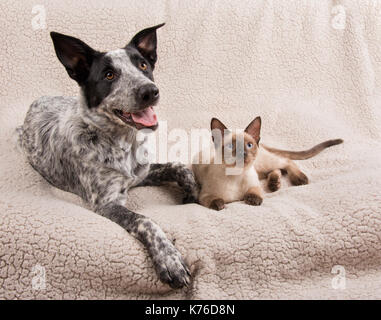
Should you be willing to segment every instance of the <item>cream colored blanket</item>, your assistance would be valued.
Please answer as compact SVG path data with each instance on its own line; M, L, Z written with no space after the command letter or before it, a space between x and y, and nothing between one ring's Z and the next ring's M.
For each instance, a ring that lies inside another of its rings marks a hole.
M1 37L0 60L0 298L11 299L36 298L79 299L118 298L244 299L293 298L381 298L381 90L381 1L333 1L323 0L273 1L230 0L106 1L46 0L20 1L1 0L0 5ZM306 148L329 138L343 138L345 143L299 164L310 178L310 185L298 187L284 186L279 192L266 194L262 207L251 207L241 203L229 204L223 212L214 212L195 204L181 205L178 191L169 187L132 189L129 207L151 217L161 225L169 237L176 239L176 245L191 266L194 277L190 287L176 292L159 282L143 246L117 225L87 210L79 198L53 188L31 168L14 146L14 129L22 123L30 103L41 95L75 95L78 90L56 58L49 35L52 30L77 36L98 50L114 49L125 45L138 30L166 21L167 25L158 31L159 62L155 74L162 98L157 111L161 120L166 120L169 130L176 128L208 128L211 117L216 116L232 128L244 128L256 115L261 115L263 123L262 141L270 146L294 149Z

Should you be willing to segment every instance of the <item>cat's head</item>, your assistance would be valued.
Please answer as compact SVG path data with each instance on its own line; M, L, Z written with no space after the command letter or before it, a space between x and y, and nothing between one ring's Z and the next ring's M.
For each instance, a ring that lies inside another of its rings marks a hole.
M219 120L216 118L211 119L211 124L212 136L217 153L222 156L221 161L227 166L236 166L238 162L243 163L245 167L251 165L255 159L258 151L258 145L260 140L261 118L257 116L246 128L242 133L235 133L227 129L225 125Z

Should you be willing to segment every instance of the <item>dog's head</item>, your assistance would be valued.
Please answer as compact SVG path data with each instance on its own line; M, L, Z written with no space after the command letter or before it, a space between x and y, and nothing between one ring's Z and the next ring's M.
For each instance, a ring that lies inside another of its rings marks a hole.
M228 166L234 166L241 160L243 160L244 166L250 166L255 159L258 151L258 146L260 139L261 121L261 117L256 117L246 128L243 133L234 133L227 129L225 125L219 120L216 118L211 119L211 124L212 136L216 150L221 154L223 163Z
M76 81L81 88L88 115L98 123L132 127L137 129L148 128L157 129L157 118L153 108L159 101L159 91L153 80L153 72L157 58L157 41L156 30L165 24L161 24L144 30L137 33L124 48L107 52L100 52L93 49L82 41L73 37L53 32L51 34L57 56L66 69L70 77Z

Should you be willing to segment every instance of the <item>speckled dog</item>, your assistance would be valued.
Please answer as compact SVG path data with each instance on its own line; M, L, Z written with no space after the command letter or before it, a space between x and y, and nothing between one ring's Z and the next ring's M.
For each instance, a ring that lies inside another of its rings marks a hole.
M137 138L140 129L148 128L153 130L157 128L157 118L153 108L159 100L159 91L153 81L153 72L157 58L156 50L157 44L156 30L164 24L140 31L124 48L105 53L94 50L79 39L53 32L51 34L57 56L69 74L80 86L80 94L78 98L58 97L42 97L31 105L23 125L19 130L20 143L31 165L49 182L58 188L77 194L90 204L94 211L117 223L145 245L153 261L157 273L160 279L175 289L187 285L190 279L190 273L179 252L157 224L145 216L132 212L126 208L128 190L132 187L140 185L158 185L164 182L177 182L185 194L184 202L194 202L197 197L197 186L191 171L182 165L178 164L151 165L140 156L145 150L145 140Z

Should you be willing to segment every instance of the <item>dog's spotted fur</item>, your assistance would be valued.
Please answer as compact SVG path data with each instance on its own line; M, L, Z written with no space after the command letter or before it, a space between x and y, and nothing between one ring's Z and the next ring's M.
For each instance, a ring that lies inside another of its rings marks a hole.
M118 224L143 243L152 259L157 273L160 279L174 288L179 288L188 284L190 277L189 270L178 251L157 224L148 218L126 209L128 189L140 185L159 185L164 182L177 181L185 193L185 202L191 202L197 200L197 186L191 171L181 164L158 164L150 165L137 159L137 151L145 147L145 140L137 139L137 131L135 127L124 122L113 113L115 108L134 113L147 107L137 102L136 93L142 86L149 85L154 86L152 73L156 59L156 30L159 26L141 31L125 48L106 53L96 52L77 39L57 34L52 34L58 56L72 78L76 80L81 88L79 98L53 97L42 97L31 105L22 128L18 131L20 135L20 143L31 166L55 187L77 194L90 204L93 210ZM110 68L119 76L113 83L103 82L101 74ZM60 41L64 41L67 49L74 42L73 52L62 52ZM148 64L147 70L140 70L137 65L143 61Z
M185 196L182 203L192 203L197 202L198 193L199 189L196 182L192 170L185 170L184 166L180 163L168 163L166 164L151 164L150 171L146 177L138 186L159 185L165 182L177 182L180 187L184 190Z

